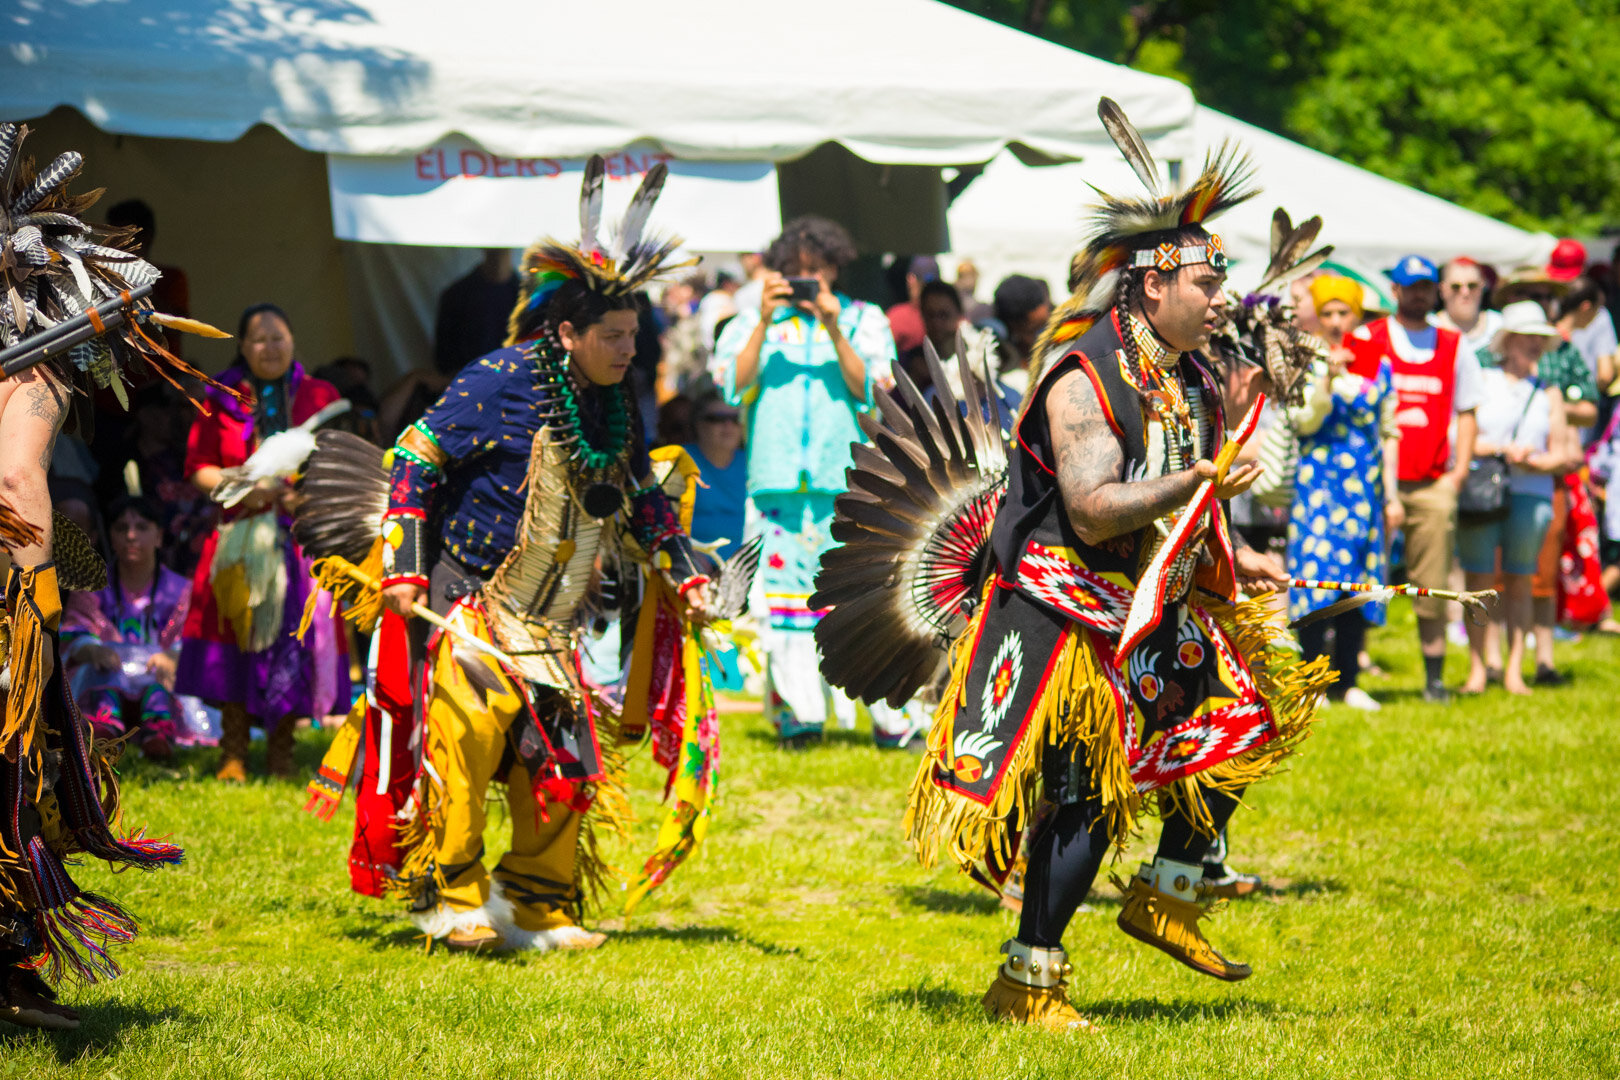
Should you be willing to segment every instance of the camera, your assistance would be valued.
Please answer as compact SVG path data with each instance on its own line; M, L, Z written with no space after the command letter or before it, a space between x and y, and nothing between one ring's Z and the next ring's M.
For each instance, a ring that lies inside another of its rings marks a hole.
M791 289L790 301L797 303L801 302L814 303L821 291L821 282L819 278L813 277L788 277L787 281Z

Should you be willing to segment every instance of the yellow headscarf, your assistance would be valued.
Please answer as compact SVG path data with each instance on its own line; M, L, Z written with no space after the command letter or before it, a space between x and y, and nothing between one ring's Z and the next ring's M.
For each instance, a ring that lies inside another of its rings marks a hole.
M1359 318L1363 313L1363 291L1361 285L1348 277L1329 274L1315 277L1308 286L1315 308L1319 312L1328 301L1340 301L1348 305Z

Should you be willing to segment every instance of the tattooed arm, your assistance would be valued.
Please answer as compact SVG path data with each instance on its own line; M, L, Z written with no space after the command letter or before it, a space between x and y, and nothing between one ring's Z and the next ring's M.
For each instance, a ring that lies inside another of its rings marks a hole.
M1060 376L1049 391L1045 407L1056 460L1056 475L1068 519L1082 540L1094 544L1133 532L1188 503L1202 481L1215 477L1214 463L1202 459L1192 468L1150 480L1123 482L1124 452L1106 419L1092 383L1082 372L1072 371ZM1221 499L1245 490L1259 474L1258 465L1234 469L1216 493Z
M1082 371L1072 371L1060 376L1049 392L1046 403L1047 418L1055 455L1057 479L1068 519L1082 540L1094 544L1139 530L1188 501L1196 490L1200 478L1190 469L1151 480L1123 483L1124 451L1106 418L1092 383Z

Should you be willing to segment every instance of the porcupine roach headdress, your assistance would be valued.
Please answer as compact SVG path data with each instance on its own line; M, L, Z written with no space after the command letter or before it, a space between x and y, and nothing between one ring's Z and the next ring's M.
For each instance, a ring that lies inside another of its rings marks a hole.
M1307 372L1316 360L1327 357L1328 346L1322 339L1301 329L1293 320L1293 308L1286 288L1292 281L1316 270L1331 256L1333 249L1330 245L1305 254L1322 229L1321 217L1314 217L1295 227L1286 211L1279 207L1274 213L1271 237L1271 257L1264 277L1252 292L1242 298L1230 293L1226 319L1211 338L1212 351L1223 363L1246 362L1265 368L1272 383L1271 397L1291 407L1302 404Z
M605 159L597 154L587 161L580 199L580 240L572 246L548 237L530 246L524 253L520 270L520 295L510 319L507 345L531 336L548 301L566 281L577 280L594 293L616 298L640 292L669 271L696 264L696 259L678 263L668 262L682 241L678 238L646 234L646 226L667 177L667 166L661 161L648 170L613 239L604 247L598 240L604 197Z
M1147 197L1124 198L1097 191L1101 201L1092 208L1089 239L1071 261L1069 281L1071 296L1055 309L1035 347L1034 356L1044 361L1054 347L1062 346L1084 333L1115 304L1122 272L1133 267L1157 267L1166 271L1204 258L1226 260L1218 237L1212 237L1204 255L1163 240L1175 229L1201 225L1259 192L1252 182L1253 166L1247 154L1227 142L1206 158L1201 172L1184 190L1165 192L1154 160L1139 132L1113 100L1105 97L1099 100L1098 116L1147 192Z
M79 152L65 152L40 171L19 152L29 129L14 123L0 123L0 346L10 347L90 313L92 326L99 331L104 320L95 310L122 299L130 317L117 320L117 326L69 350L65 359L52 362L53 370L70 381L88 375L98 387L111 389L127 407L123 384L117 374L119 362L139 355L178 389L177 375L207 378L171 353L144 327L155 326L222 338L230 336L204 323L154 312L149 304L128 294L156 282L161 275L155 267L119 246L134 239L131 231L92 226L81 215L101 197L101 189L69 196L66 185L78 174L83 160Z

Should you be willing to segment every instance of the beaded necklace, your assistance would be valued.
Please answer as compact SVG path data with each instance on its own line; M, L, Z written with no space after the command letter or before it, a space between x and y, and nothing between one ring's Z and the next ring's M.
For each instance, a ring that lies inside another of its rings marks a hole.
M1129 316L1129 331L1133 336L1135 360L1129 375L1160 420L1162 428L1175 445L1167 447L1171 457L1166 466L1172 471L1190 467L1193 459L1194 426L1185 385L1180 370L1179 355L1163 344L1154 332L1133 314ZM1132 357L1128 349L1125 356Z
M631 436L629 392L623 384L600 389L605 399L605 444L596 446L586 434L580 399L568 367L569 357L552 331L545 332L532 343L529 354L539 375L539 385L549 405L541 418L553 431L553 442L568 453L569 486L576 492L587 513L596 518L607 518L620 510L625 496L612 475L629 448Z
M561 350L549 333L534 341L533 356L549 376L558 399L559 441L569 444L572 458L587 471L601 471L617 462L629 444L630 436L629 411L623 385L603 389L605 404L605 445L597 447L586 433L577 392L568 366L568 354Z

